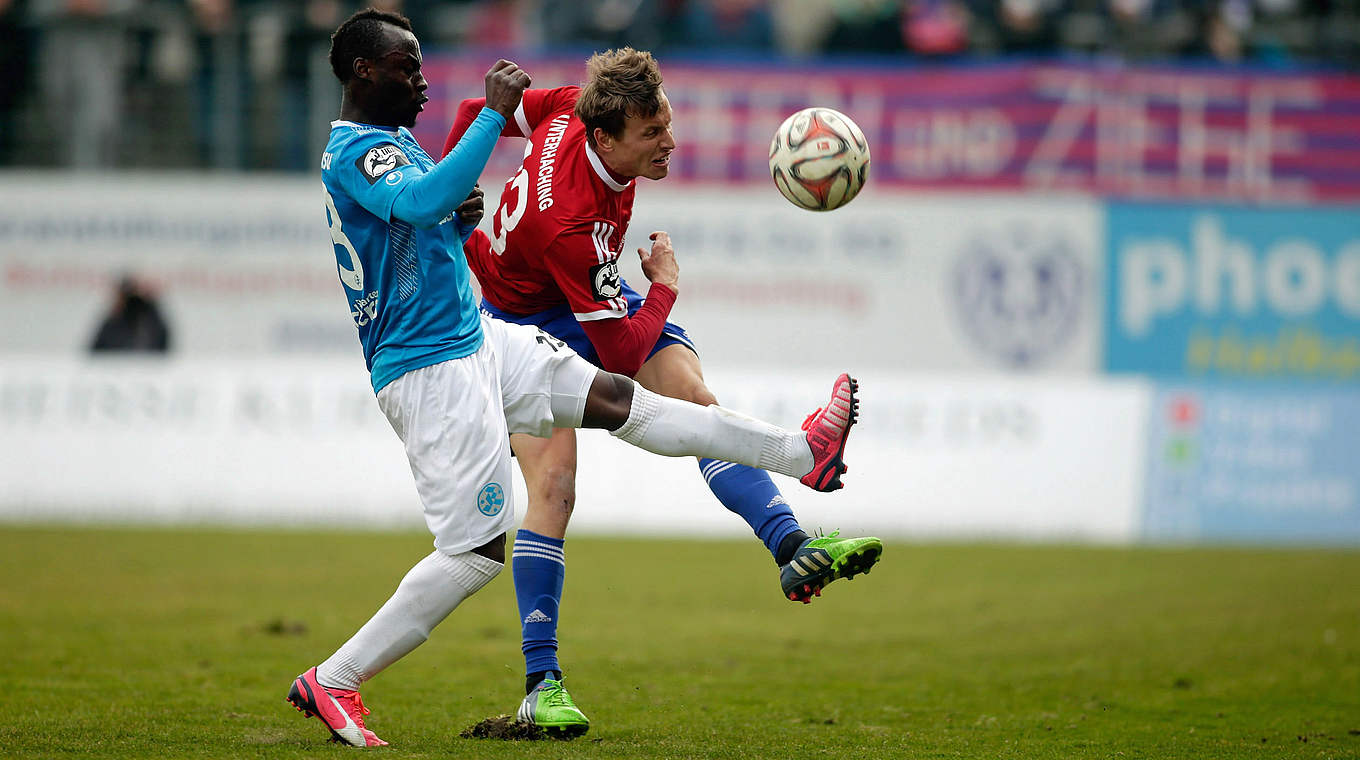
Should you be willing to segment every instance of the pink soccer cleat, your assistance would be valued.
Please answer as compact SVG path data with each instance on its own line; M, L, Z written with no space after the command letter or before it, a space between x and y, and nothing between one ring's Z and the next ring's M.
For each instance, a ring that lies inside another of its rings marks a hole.
M858 419L857 381L843 372L834 383L831 401L824 407L809 415L802 426L813 455L814 465L811 471L800 479L803 484L815 490L825 492L833 491L844 487L839 476L848 470L842 459L850 428Z
M286 699L307 717L318 717L331 731L333 741L356 747L387 746L387 742L383 741L365 726L363 716L369 714L369 710L363 706L358 690L346 691L324 687L316 681L316 668L312 667L294 680Z

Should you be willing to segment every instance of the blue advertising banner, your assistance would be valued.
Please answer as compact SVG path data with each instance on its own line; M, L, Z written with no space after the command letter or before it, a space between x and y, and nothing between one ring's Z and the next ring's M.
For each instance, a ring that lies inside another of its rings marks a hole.
M1155 541L1237 541L1275 543L1360 544L1360 455L1357 450L1360 422L1360 392L1347 390L1223 387L1206 386L1186 387L1164 386L1156 391L1151 409L1142 538Z
M1107 205L1106 327L1105 364L1110 371L1147 373L1164 377L1360 381L1360 208L1262 208L1239 206L1136 204L1115 202Z

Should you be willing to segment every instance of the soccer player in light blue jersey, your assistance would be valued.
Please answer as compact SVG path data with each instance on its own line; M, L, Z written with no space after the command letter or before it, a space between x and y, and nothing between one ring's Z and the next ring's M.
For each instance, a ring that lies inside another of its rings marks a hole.
M554 428L598 427L633 445L665 456L705 456L823 483L844 470L843 447L856 414L853 394L837 394L798 431L790 431L722 409L662 397L634 384L629 378L595 368L560 341L535 328L478 316L462 245L483 214L475 181L531 79L513 63L501 60L487 73L485 104L459 143L436 164L408 132L426 100L420 47L408 21L399 15L368 9L347 19L332 36L331 65L343 88L342 107L321 162L326 212L342 287L361 343L379 405L405 446L435 550L409 570L390 599L328 659L295 678L286 698L299 710L322 721L336 741L355 747L386 745L365 724L359 686L424 642L436 625L504 568L506 531L513 523L509 437L513 432L547 438ZM659 234L649 259L654 269L673 279L677 271L669 244Z

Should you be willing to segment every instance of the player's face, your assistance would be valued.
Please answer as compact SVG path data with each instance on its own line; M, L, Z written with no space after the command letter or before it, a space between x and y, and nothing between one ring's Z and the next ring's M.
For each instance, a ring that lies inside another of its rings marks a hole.
M612 170L625 177L645 177L656 181L668 175L670 157L676 145L671 128L672 112L667 98L663 91L660 95L660 107L652 117L627 116L621 136L612 140L612 148L608 153L607 163Z
M372 86L370 91L371 109L375 115L382 117L386 125L412 127L428 98L424 93L428 86L421 71L422 58L418 42L411 32L389 25L387 37L382 48L385 52L371 63Z

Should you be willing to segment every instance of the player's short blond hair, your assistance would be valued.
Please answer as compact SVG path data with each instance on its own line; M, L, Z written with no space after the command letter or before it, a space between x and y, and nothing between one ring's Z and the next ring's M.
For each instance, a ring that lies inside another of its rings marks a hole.
M659 65L650 52L626 47L593 55L586 63L586 80L575 104L575 114L584 124L587 137L591 145L596 145L593 134L596 127L617 138L622 134L628 116L647 118L655 115L660 108L662 78Z

